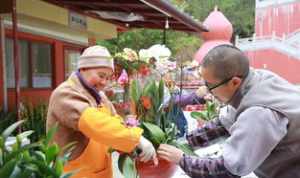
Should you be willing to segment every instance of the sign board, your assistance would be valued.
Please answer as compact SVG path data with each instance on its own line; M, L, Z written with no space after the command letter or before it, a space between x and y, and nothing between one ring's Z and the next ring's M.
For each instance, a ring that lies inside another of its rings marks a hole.
M12 11L12 0L1 0L0 10L0 14L3 13L11 13Z
M70 11L69 12L69 27L71 28L85 30L87 29L87 23L86 16Z

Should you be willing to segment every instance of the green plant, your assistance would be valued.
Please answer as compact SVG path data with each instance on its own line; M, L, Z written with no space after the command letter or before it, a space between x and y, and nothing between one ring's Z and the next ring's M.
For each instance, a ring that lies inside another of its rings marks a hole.
M46 127L45 129L46 123L47 105L45 104L41 104L34 106L30 104L23 104L21 108L21 118L26 121L21 125L21 130L34 130L34 132L29 136L31 141L33 142L37 141L41 138L45 137L46 135ZM0 133L4 131L9 126L17 121L16 116L16 111L5 112L4 110L0 111Z
M130 86L130 91L131 99L135 107L135 111L138 119L140 123L140 127L144 129L143 136L152 142L153 146L157 148L161 144L166 143L175 146L183 151L189 155L193 155L194 153L187 143L179 142L176 138L178 131L177 127L174 120L174 115L171 114L174 108L174 104L170 100L169 107L166 111L163 106L164 92L164 83L161 79L158 84L154 81L149 82L142 88L137 80L133 80ZM133 155L124 154L120 156L119 162L120 160L119 168L124 175L129 174L134 174L131 172L136 172L135 167L130 164L135 164L134 153ZM131 162L127 160L131 158Z
M7 139L15 130L18 127L26 121L22 120L13 124L3 131L0 137L0 177L15 178L66 178L70 177L74 173L63 173L63 167L64 163L68 160L70 153L70 148L75 144L71 143L64 148L60 149L57 144L50 144L50 141L57 129L57 127L50 129L45 138L37 142L34 142L26 145L22 145L22 140L27 139L34 131L25 131L21 133L16 136L16 142L9 147L5 144ZM63 157L59 156L60 152L69 150Z
M30 135L30 140L34 142L39 140L40 139L45 137L46 135L46 123L47 105L45 104L39 104L35 106L33 106L29 104L24 104L21 111L21 118L26 121L25 122L22 126L22 130L34 130L34 133Z
M208 101L206 104L206 109L200 112L195 111L191 112L191 117L198 120L199 119L201 119L207 121L214 119L217 115L218 113L217 104L213 102Z
M16 112L7 112L3 110L1 110L0 113L0 133L1 133L7 128L11 125L16 122Z

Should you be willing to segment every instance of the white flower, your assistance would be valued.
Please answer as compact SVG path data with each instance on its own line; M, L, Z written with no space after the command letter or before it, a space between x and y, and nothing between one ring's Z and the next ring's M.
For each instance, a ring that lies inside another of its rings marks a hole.
M133 50L129 48L125 48L123 49L124 57L124 58L130 61L134 61L138 59L138 57L137 53Z

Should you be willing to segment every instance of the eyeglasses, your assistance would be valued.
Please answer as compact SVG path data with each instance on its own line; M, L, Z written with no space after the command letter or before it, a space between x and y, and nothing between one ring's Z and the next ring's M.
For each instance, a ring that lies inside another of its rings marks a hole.
M219 87L227 83L231 80L232 80L233 77L236 77L234 76L233 76L231 77L230 77L226 79L225 79L219 83L214 85L212 85L205 81L205 85L209 91L210 92L218 87ZM242 79L244 77L241 76L235 76L237 77Z
M221 82L214 85L212 85L205 81L205 85L210 92L215 89L225 84L230 81L233 77L232 75L232 77L222 80Z

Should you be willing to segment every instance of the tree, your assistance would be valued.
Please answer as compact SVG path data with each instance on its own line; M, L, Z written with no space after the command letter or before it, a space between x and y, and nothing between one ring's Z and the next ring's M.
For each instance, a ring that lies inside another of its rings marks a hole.
M146 49L155 44L163 44L163 30L143 29L135 29L130 31L119 34L118 38L110 40L100 41L97 43L108 48L110 52L114 54L114 53L122 51L125 48L130 48L137 51L141 49ZM168 30L166 33L166 46L169 47L172 52L173 56L177 56L175 54L183 48L192 48L195 52L199 48L201 39L193 35L182 32Z
M238 35L241 37L247 37L251 36L254 32L255 5L255 0L208 0L210 1L204 0L172 0L173 3L179 7L184 8L183 10L187 13L192 15L195 18L204 21L204 20L214 8L216 5L222 13L226 16L233 25L234 31L234 35Z
M201 21L205 21L204 20L214 8L217 4L218 7L231 22L233 25L234 31L234 35L238 35L241 37L248 37L252 35L254 31L254 23L255 1L251 0L182 0L168 0L172 3L181 11L185 12L188 14ZM126 47L131 48L135 50L145 49L155 44L163 44L163 30L143 29L135 29L127 32L121 33L118 36L118 38L99 42L98 43L107 47L113 54L120 51ZM191 53L195 52L201 45L201 39L196 35L188 34L183 32L179 32L168 30L166 34L166 46L170 48L174 57L176 57L178 53L182 53L186 48Z

